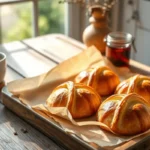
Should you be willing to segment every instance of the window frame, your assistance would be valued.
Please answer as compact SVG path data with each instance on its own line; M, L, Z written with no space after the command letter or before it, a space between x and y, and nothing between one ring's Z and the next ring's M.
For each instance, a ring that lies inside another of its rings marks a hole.
M35 37L39 35L38 24L38 1L40 0L2 0L4 1L0 1L0 7L5 5L14 4L26 2L32 2L32 28L33 34L32 32L33 37ZM1 28L2 30L1 23L1 7L0 9L0 45L2 42L1 36L2 38L1 34L2 36Z
M64 4L65 6L65 10L67 15L65 17L65 34L68 36L80 41L82 41L82 33L84 29L85 28L87 23L86 22L87 17L86 16L85 9L87 9L79 4ZM3 0L1 1L0 2L0 7L4 5L13 4L28 2L32 2L32 32L33 30L32 36L35 37L39 35L38 24L38 4L39 0ZM2 36L1 28L1 22L0 24L0 36L1 38ZM0 44L1 42L2 44L2 39L0 38ZM0 15L0 23L1 21L1 13Z
M82 34L87 25L87 19L86 10L85 6L83 6L79 4L74 4L70 3L72 4L67 4L67 17L66 30L65 28L66 33L65 34L79 41L82 41Z

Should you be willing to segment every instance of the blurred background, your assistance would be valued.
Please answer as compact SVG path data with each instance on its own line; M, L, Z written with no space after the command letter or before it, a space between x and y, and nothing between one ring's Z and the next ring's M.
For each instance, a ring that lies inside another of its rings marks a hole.
M20 40L37 36L42 35L53 33L62 33L82 42L82 34L84 30L89 23L88 20L89 16L86 9L86 6L78 4L59 4L59 0L0 0L0 43L5 43ZM150 12L150 0L118 0L109 13L109 25L112 31L123 31L131 33L135 38L135 43L138 53L131 52L131 58L147 65L150 66L150 58L149 60L150 52L150 20L148 16Z
M5 0L6 4L1 5L0 10L0 27L1 35L0 39L1 43L11 42L12 41L16 40L20 40L34 36L38 35L42 35L50 33L64 33L64 21L65 11L64 5L59 5L57 0L40 0L35 3L34 1L20 2L11 0L11 2L7 4L7 0ZM39 33L34 33L37 32Z

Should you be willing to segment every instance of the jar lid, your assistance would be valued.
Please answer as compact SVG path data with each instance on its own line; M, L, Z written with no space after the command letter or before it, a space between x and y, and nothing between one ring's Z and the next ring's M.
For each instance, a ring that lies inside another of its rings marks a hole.
M124 32L112 32L110 33L109 33L105 39L106 42L110 43L119 44L123 44L132 43L134 39L131 34Z

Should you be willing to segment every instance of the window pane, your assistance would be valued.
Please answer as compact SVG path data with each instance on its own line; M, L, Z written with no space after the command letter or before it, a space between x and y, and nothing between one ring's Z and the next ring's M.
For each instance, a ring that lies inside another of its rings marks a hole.
M30 2L26 3L22 3L10 5L5 5L1 6L1 24L2 38L2 42L8 42L16 40L23 40L21 39L32 37L32 18L31 14L32 10L32 3Z
M33 35L33 15L32 17L33 11L32 2L22 2L24 3L19 3L8 5L4 5L0 7L0 22L1 24L0 29L2 33L1 32L2 35L0 36L2 43L7 42L18 40L22 40L27 38L31 38ZM50 33L64 33L64 20L65 13L64 4L59 4L58 2L60 1L56 0L39 0L38 5L38 10L39 14L36 15L38 15L38 19L39 35L49 34Z
M62 33L66 32L64 30L64 21L65 11L64 4L58 4L59 0L42 0L40 1L39 2L39 34L41 35L51 33Z

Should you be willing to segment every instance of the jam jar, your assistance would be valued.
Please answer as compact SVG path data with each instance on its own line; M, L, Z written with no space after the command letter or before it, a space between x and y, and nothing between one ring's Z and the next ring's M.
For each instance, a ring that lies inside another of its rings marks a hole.
M106 36L104 40L105 40L106 44L106 58L108 58L115 66L122 67L129 67L130 53L132 44L134 40L134 39L131 34L124 32L112 32L110 33Z

